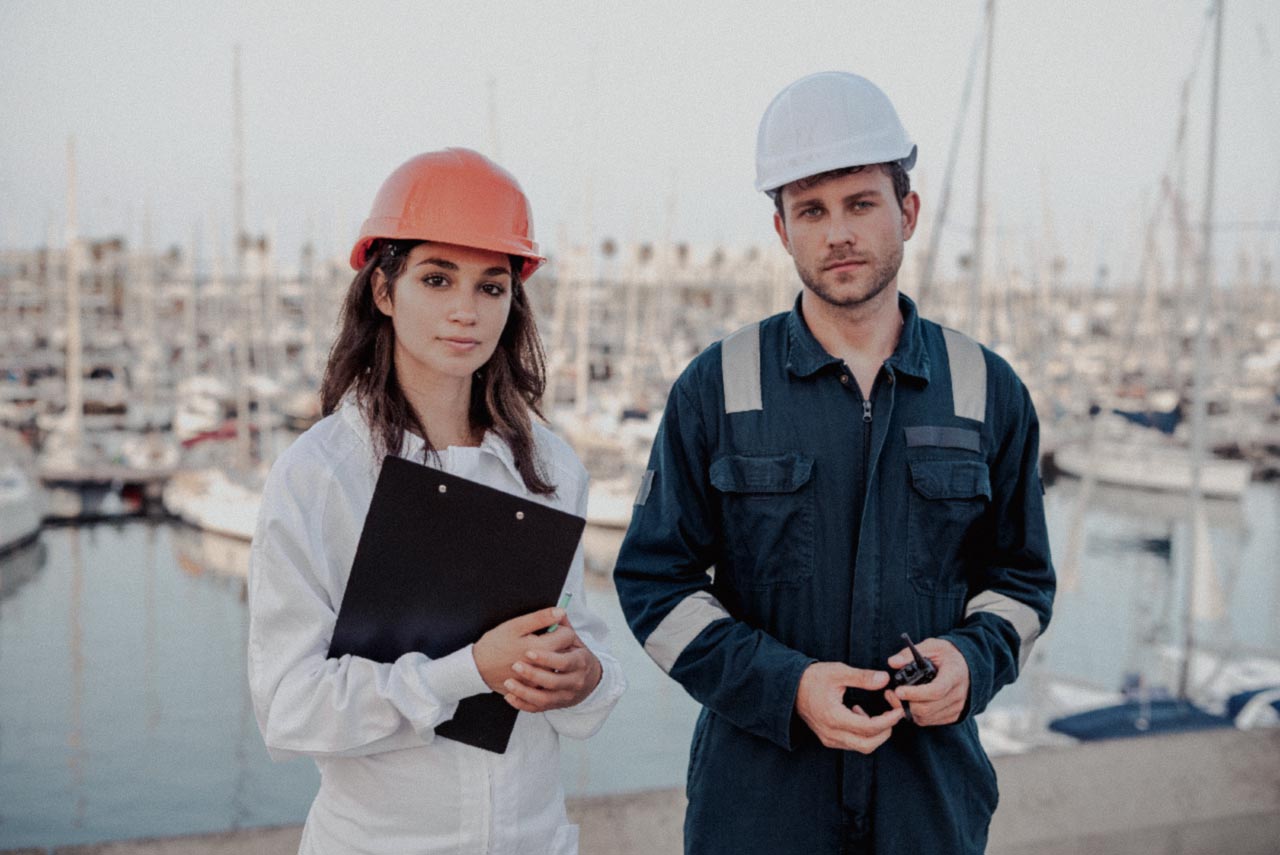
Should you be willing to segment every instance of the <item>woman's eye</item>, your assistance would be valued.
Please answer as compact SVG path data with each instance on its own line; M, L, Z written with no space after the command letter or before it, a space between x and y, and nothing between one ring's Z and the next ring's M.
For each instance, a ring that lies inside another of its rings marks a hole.
M422 281L426 285L433 288L442 287L448 284L448 281L445 276L433 274L424 277Z
M505 287L499 283L491 282L482 285L481 287L483 291L491 296L498 297L502 296L505 292Z

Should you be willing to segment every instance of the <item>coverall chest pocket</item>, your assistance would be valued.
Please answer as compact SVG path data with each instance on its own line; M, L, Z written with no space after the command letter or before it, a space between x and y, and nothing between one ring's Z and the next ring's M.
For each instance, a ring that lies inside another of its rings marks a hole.
M811 480L813 459L802 454L791 453L748 455L737 454L720 457L710 467L710 482L719 493L725 556L730 566L722 568L735 585L742 588L757 588L800 583L812 577L814 570L815 500Z
M961 598L966 594L965 566L975 547L975 524L985 512L991 499L990 473L986 462L978 460L914 460L909 463L912 488L908 496L908 570L912 584L924 594Z

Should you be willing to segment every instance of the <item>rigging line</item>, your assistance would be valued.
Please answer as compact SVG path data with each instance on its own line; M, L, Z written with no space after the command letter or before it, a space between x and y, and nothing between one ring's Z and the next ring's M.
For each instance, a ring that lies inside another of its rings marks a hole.
M931 227L928 247L925 258L925 267L920 279L919 296L921 303L926 300L931 286L942 235L945 225L955 167L958 159L959 149L972 92L980 50L986 38L987 23L985 12L983 25L976 33L964 82L960 107L954 129L943 179L943 187L938 208Z

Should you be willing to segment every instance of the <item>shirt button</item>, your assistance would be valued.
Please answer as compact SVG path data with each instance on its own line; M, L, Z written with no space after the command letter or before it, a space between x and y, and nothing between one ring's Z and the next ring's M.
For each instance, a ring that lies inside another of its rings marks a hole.
M842 374L840 377L840 382L845 385L848 385L849 381L849 376L846 374Z

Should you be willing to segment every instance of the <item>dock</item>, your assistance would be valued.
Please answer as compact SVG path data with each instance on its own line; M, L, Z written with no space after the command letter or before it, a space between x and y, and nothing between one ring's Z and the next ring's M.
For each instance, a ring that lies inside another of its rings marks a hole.
M991 828L989 855L1220 855L1275 855L1280 849L1280 728L1246 731L1222 730L1048 748L994 759L1001 790L1000 804ZM568 800L570 820L580 825L580 851L585 855L677 855L682 852L683 791L677 788ZM228 855L251 852L261 855L292 855L298 851L300 826L238 830L209 835L124 841L76 846L6 850L1 855Z

